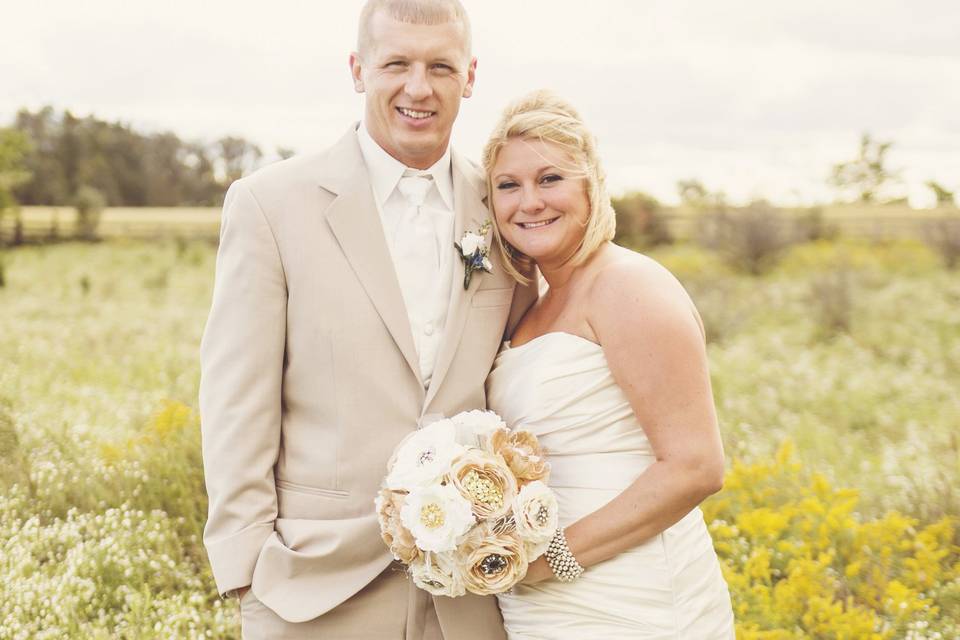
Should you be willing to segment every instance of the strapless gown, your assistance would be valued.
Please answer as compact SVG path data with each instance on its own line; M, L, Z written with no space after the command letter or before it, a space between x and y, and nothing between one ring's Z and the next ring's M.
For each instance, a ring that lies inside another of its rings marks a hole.
M511 593L498 596L508 637L512 640L678 639L705 640L734 638L734 624L729 593L699 507L694 509L676 524L641 545L588 569L572 584L551 580L529 586L519 585ZM614 380L600 346L579 336L554 331L514 348L505 342L487 381L488 404L513 428L534 432L547 453L552 467L549 483L559 499L561 526L566 526L599 508L631 484L656 457L623 392Z

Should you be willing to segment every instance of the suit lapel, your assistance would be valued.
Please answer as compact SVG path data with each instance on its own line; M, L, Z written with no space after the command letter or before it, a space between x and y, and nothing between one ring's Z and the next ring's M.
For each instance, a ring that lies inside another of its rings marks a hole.
M337 196L326 211L326 219L343 252L412 371L422 386L418 359L404 302L366 170L354 127L331 150L325 171L319 185Z
M451 299L444 332L424 406L425 411L440 387L449 369L461 340L472 298L486 274L482 271L474 271L467 289L463 287L464 264L458 255L454 255ZM476 232L490 216L485 203L485 182L482 174L467 161L454 151L452 155L455 213L454 236L457 243L466 231ZM486 239L488 247L492 247L492 232L488 232ZM456 252L451 242L450 251Z

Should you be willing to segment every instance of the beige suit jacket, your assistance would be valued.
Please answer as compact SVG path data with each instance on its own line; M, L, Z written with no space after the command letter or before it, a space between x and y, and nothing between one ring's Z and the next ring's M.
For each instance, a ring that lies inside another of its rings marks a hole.
M533 299L532 290L516 287L492 249L493 273L475 272L467 290L462 289L463 265L457 258L446 328L429 390L423 389L410 325L353 126L337 144L321 154L296 158L271 165L231 185L225 200L212 306L201 347L202 373L200 391L204 469L210 508L203 539L220 593L251 584L255 597L290 622L308 621L342 603L384 570L392 559L380 537L373 502L395 444L416 427L420 417L485 407L484 382L510 319L514 324ZM487 218L483 175L456 152L452 156L455 205L455 235L478 229ZM479 615L497 615L493 598L435 598L438 615L446 628ZM453 637L469 637L483 630L464 631Z

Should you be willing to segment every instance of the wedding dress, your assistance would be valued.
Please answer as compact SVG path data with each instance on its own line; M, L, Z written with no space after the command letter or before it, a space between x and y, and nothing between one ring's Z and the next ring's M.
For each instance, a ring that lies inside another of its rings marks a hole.
M694 509L679 522L643 544L589 568L572 584L551 580L528 586L518 585L511 593L497 596L510 640L681 639L709 640L734 638L733 621L729 593L699 507ZM513 348L505 342L487 382L488 404L514 429L527 429L536 435L552 463L549 483L559 499L561 526L566 526L601 507L628 486L655 460L653 451L624 394L613 378L600 345L569 333L552 332Z

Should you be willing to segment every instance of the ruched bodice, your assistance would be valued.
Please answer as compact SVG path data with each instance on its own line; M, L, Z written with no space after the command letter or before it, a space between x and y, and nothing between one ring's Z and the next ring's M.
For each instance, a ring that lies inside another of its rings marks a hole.
M639 478L646 468L655 462L654 452L625 395L613 377L601 346L571 333L550 332L514 348L505 342L487 381L488 404L513 428L534 432L546 452L551 465L549 484L559 499L561 524L566 526L603 506ZM567 585L554 580L517 588L499 598L510 640L586 638L706 639L733 638L733 621L727 589L700 510L695 508L676 524L654 538L607 561L589 568L580 579Z
M514 349L507 342L497 358L487 383L489 406L499 413L511 428L528 430L535 434L549 456L552 468L551 485L555 488L570 487L608 489L624 489L654 460L653 451L622 390L615 381L600 345L573 334L554 332L542 335Z
M514 349L507 342L497 358L488 381L490 403L508 412L503 418L515 428L532 430L543 445L564 454L596 453L624 453L652 455L652 450L645 434L637 423L626 396L614 380L601 347L587 339L570 334L554 332L545 334Z

